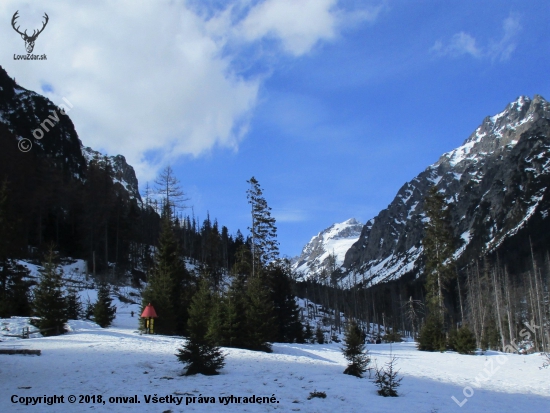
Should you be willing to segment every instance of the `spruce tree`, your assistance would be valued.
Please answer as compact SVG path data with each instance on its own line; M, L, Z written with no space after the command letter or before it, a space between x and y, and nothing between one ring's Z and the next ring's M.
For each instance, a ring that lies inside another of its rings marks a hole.
M33 304L34 314L39 319L32 320L32 324L42 331L43 336L51 336L61 334L65 332L65 324L68 320L67 315L67 300L63 293L62 271L57 269L55 262L55 255L52 248L50 249L43 264L43 269L40 270L40 281L34 291L34 299Z
M455 268L453 260L454 242L449 209L442 194L440 194L434 184L430 189L424 203L424 209L427 219L424 230L424 237L422 241L425 260L426 284L426 298L429 317L422 339L422 345L418 348L435 348L441 346L438 332L432 331L436 327L441 329L441 334L444 334L447 310L445 303L445 295L450 281L456 277ZM433 344L426 343L428 336L435 340Z
M219 344L227 347L246 348L247 323L246 318L247 299L246 288L243 276L238 275L234 277L227 293L223 299L221 305L223 310L222 312L221 339Z
M450 337L450 347L456 351L461 354L474 354L476 347L476 341L475 337L473 333L467 325L463 325L457 330L453 330L456 332L453 335L452 340Z
M112 305L112 299L110 296L110 290L109 285L105 283L100 283L98 291L98 297L95 303L93 308L94 320L97 324L103 328L110 326L115 317L116 307Z
M14 222L13 216L9 212L8 183L5 179L0 186L0 318L8 318L12 316L30 316L31 312L30 296L29 291L30 283L24 279L28 278L29 272L25 267L17 264L13 257L15 251L13 246Z
M275 337L276 320L274 316L273 303L271 300L271 295L265 279L262 274L258 274L249 280L247 290L246 324L247 323L245 348L261 351L271 352L271 343Z
M438 192L436 186L432 186L425 200L424 207L425 214L428 219L424 229L423 249L426 261L426 275L427 279L426 284L428 308L433 315L439 317L443 323L446 310L444 292L447 290L449 281L456 277L455 268L452 258L454 251L454 240L451 226L450 211L442 194Z
M185 334L188 315L187 310L193 289L190 276L180 258L180 252L174 232L173 225L167 212L163 217L163 221L158 250L155 259L155 265L142 296L142 304L143 308L150 303L153 305L159 317L155 320L155 332L169 335L176 334Z
M291 274L290 261L286 259L284 260L277 260L270 264L266 270L267 276L271 290L271 297L274 307L274 315L277 326L276 335L274 340L278 342L303 342L303 327L300 318L299 308L295 300L295 296L292 290L290 274Z
M247 195L248 201L251 205L252 225L250 228L252 239L252 244L251 248L252 254L252 268L253 266L252 276L256 275L256 272L278 257L279 252L277 239L277 229L275 225L276 220L271 215L271 209L263 196L263 192L257 180L253 177L247 181L250 185Z
M32 311L29 288L30 286L29 282L25 280L31 272L25 267L16 263L14 259L7 259L2 262L0 260L0 318L8 318L12 316L30 316Z
M422 351L444 351L446 348L446 340L442 322L440 318L430 314L419 332L418 341L418 349Z
M213 344L220 346L225 345L223 344L224 338L223 334L224 332L223 327L224 329L225 314L226 310L225 303L222 298L221 294L216 291L212 293L211 302L210 317L208 321L208 327L206 335L206 340Z
M213 337L214 333L218 338L217 344L228 347L243 348L247 348L247 328L246 311L248 304L246 281L252 272L250 251L246 245L241 245L237 250L235 254L235 262L231 270L231 281L227 292L221 297L221 301L218 305L219 319L217 321L215 316L211 323L219 323L220 330L216 334L213 330L208 334Z
M218 374L218 370L224 366L224 356L219 347L212 343L209 337L209 327L211 323L213 299L206 277L201 277L198 290L193 297L189 310L188 329L188 338L183 347L179 349L177 354L178 360L186 365L186 375L202 374L207 375L214 375Z
M349 363L343 374L352 375L361 378L364 372L367 371L370 359L363 340L361 331L355 321L348 324L345 335L345 344L342 350L344 356L348 361Z
M77 320L81 318L83 314L83 306L78 295L77 291L73 288L68 290L67 299L67 315L68 319L73 320Z

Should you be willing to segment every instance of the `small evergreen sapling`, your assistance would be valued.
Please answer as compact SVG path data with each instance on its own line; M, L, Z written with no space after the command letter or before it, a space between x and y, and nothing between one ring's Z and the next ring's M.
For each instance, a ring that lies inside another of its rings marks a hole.
M376 368L375 375L375 383L379 389L378 394L385 397L398 397L397 389L400 385L402 378L397 377L398 373L399 372L395 370L394 366L396 358L390 354L390 361L386 363L385 367L380 369Z
M88 320L92 320L94 309L94 305L91 301L89 297L87 297L84 309L84 318Z
M370 358L367 351L359 328L355 322L353 322L348 325L345 336L345 345L342 349L343 354L349 363L347 368L345 369L344 374L352 375L361 378L363 373L368 370L368 366L370 362Z

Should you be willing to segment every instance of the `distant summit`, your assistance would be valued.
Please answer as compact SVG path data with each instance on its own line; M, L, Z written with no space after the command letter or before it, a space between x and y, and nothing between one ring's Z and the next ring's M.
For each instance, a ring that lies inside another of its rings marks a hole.
M345 254L352 244L357 241L360 235L363 225L353 217L344 222L335 224L324 230L312 238L310 242L304 247L300 256L296 257L291 260L293 269L298 275L300 279L307 279L311 278L326 279L336 269L340 268L344 260Z

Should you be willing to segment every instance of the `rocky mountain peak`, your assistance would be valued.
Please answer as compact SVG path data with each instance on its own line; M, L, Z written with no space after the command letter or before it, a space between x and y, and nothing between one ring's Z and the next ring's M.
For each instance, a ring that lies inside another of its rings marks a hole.
M129 193L130 197L135 199L141 203L141 197L139 191L138 181L133 167L127 163L125 157L121 155L111 156L107 156L89 147L82 147L82 153L86 159L88 164L93 161L98 162L104 166L109 166L112 173L113 182L121 184L126 190Z
M348 274L357 273L366 275L366 281L374 283L397 278L409 273L420 274L422 269L422 241L425 216L423 210L424 199L431 185L436 185L451 206L453 227L457 241L456 259L462 256L479 256L498 247L507 239L513 237L533 219L546 218L550 207L547 193L550 186L550 105L541 95L535 95L533 99L526 96L521 96L496 115L486 117L461 146L441 156L438 161L401 187L393 201L371 222L364 226L359 239L346 253L343 267Z
M304 247L300 256L296 257L291 260L293 269L301 278L305 279L318 276L325 276L336 268L341 267L346 252L350 247L360 236L363 224L354 218L352 218L340 223L334 224L322 231L312 238L308 244Z
M453 167L465 160L471 160L477 158L484 157L509 145L514 146L517 142L517 137L542 119L550 119L550 106L547 101L539 95L535 95L533 100L526 96L521 96L515 101L511 103L501 112L493 116L487 116L482 123L466 140L463 145L447 153L443 154L435 166L447 162Z

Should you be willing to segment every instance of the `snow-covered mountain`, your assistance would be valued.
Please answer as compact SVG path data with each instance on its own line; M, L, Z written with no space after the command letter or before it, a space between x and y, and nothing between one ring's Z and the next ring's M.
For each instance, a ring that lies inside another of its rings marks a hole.
M359 238L363 225L355 219L351 218L344 222L335 224L317 234L303 248L300 256L295 257L291 260L293 270L298 274L301 279L305 279L313 277L325 278L337 268L340 268L344 260L345 254L348 250Z
M393 201L363 228L359 238L346 253L343 266L347 274L364 274L367 281L373 284L387 280L396 279L408 273L419 275L422 267L423 207L423 200L431 185L436 185L451 207L452 226L457 240L456 258L465 260L497 250L502 251L501 257L521 256L517 250L529 245L530 236L534 245L547 245L550 232L550 221L548 217L550 209L550 104L538 94L532 99L523 95L511 103L500 114L485 118L481 124L460 147L442 155L438 161L401 187Z

